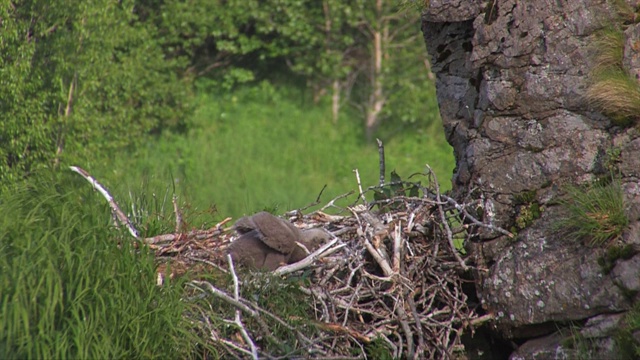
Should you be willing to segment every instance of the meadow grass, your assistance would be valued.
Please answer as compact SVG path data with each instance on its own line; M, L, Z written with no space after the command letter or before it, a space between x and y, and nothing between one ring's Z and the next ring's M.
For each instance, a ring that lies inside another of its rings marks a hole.
M330 104L326 101L315 105L304 92L293 87L275 87L265 82L254 86L242 88L223 94L201 91L197 113L189 121L192 130L186 135L165 134L132 154L120 154L107 163L89 165L89 170L101 179L121 197L127 197L130 190L138 189L142 185L160 189L174 186L182 200L191 204L195 213L207 214L212 209L217 209L217 218L237 217L264 209L280 212L304 206L314 201L326 183L327 187L320 202L325 203L334 197L358 188L353 170L358 169L364 187L378 184L378 152L376 144L366 143L360 114L345 106L336 125L332 121ZM425 121L419 125L398 123L383 124L378 134L385 144L387 175L394 169L404 178L415 172L423 172L427 163L434 169L444 190L449 189L454 162L451 148L445 141L434 92L433 104L426 104ZM354 196L341 203L345 204L356 200Z
M136 249L128 235L114 229L110 223L111 216L104 200L82 179L74 174L63 174L62 179L51 176L37 176L28 184L23 184L0 195L0 331L0 359L49 358L63 359L68 358L98 359L127 358L185 358L195 353L195 336L183 319L187 304L181 300L183 284L178 283L156 286L156 269L153 254L145 248Z

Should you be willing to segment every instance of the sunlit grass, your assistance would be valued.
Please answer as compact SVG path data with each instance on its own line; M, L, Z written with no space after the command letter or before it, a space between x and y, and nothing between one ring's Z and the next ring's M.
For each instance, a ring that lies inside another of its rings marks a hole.
M629 74L623 65L624 35L621 29L611 28L599 32L592 47L594 51L594 65L591 76L592 82L586 92L586 97L590 104L603 113L610 117L615 124L623 126L629 125L640 118L640 86L635 78Z
M567 186L567 197L561 203L568 211L568 215L557 220L554 224L555 229L564 233L568 238L583 241L590 246L601 246L618 237L624 230L629 222L626 210L623 191L619 182L615 180L607 184L595 183L587 187Z
M81 179L75 180L75 174L70 174L60 181L52 177L34 178L32 184L23 185L3 194L0 200L0 324L0 359L42 358L47 359L183 358L194 353L194 339L182 317L187 305L181 301L182 288L180 284L168 284L162 287L156 286L154 257L146 248L135 249L129 236L113 229L110 223L111 217L104 200Z
M182 198L192 204L194 211L206 212L215 206L221 219L227 216L237 217L266 208L283 211L304 206L314 201L326 183L327 187L320 201L327 202L337 195L358 189L353 169L358 169L364 187L378 183L378 150L376 145L365 143L359 113L345 106L337 124L333 125L330 104L314 104L297 88L277 88L265 83L226 94L200 94L198 111L190 122L191 130L187 136L167 135L131 155L124 155L109 164L94 164L91 170L125 197L130 189L139 188L144 180L154 188L167 187L174 178L176 190ZM449 189L454 164L452 150L445 140L434 97L426 124L418 125L404 124L405 129L395 129L383 126L380 135L385 144L387 175L394 169L404 177L416 172L422 172L427 163L435 170L443 189Z

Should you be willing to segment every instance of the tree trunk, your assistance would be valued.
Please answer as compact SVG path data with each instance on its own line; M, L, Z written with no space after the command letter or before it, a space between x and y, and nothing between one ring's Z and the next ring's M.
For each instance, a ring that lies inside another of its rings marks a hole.
M332 100L332 112L333 124L337 124L339 116L341 96L341 85L339 80L338 79L334 79L332 89L333 87Z
M372 141L374 133L378 126L380 121L379 116L386 101L386 97L384 93L383 84L383 45L383 32L388 34L388 24L382 20L382 0L376 0L376 11L378 17L376 27L373 31L372 38L373 44L373 62L370 74L370 80L372 88L369 98L366 114L366 135L367 141Z

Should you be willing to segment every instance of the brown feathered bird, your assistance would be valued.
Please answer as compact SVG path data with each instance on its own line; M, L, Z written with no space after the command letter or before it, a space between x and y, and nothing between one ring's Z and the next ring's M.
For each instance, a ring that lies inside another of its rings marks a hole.
M235 262L255 269L274 270L282 265L295 263L303 259L308 255L307 251L312 252L321 246L324 241L328 240L330 236L326 231L319 229L313 229L302 231L289 222L279 218L267 212L261 212L252 216L240 218L235 225L235 229L240 237L231 243L228 250ZM305 249L297 243L304 245Z

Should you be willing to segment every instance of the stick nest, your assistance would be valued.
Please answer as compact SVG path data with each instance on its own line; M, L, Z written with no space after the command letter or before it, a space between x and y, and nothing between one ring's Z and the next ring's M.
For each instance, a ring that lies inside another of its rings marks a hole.
M464 350L461 340L462 332L470 332L487 318L479 316L464 290L472 269L462 257L459 246L480 228L511 236L508 232L483 223L472 216L482 204L477 202L460 203L440 192L434 180L428 187L400 181L361 191L358 203L342 208L335 205L337 197L320 209L305 215L300 211L288 212L287 217L299 228L322 227L333 234L333 240L298 263L281 267L272 273L255 273L236 268L224 249L236 237L227 219L210 229L163 235L143 240L156 250L159 263L158 284L189 271L189 301L194 301L194 311L186 315L200 333L204 341L216 351L213 358L309 358L326 359L407 358L454 358L463 356ZM377 201L367 203L364 195L372 192L379 195Z

